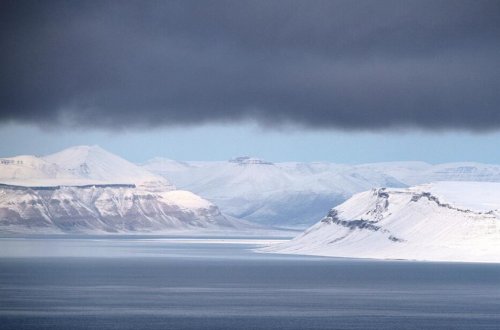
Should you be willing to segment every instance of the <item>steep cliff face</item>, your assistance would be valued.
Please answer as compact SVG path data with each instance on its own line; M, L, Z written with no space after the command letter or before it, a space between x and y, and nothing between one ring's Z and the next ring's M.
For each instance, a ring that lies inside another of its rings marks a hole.
M440 182L404 189L376 189L358 194L332 210L319 222L291 241L266 248L267 252L306 254L343 257L428 260L500 262L500 183L458 182Z
M42 188L24 188L4 186L0 191L0 224L2 231L11 232L140 232L234 228L233 224L222 215L216 206L187 191L151 192L132 187L115 185L113 186L64 187Z

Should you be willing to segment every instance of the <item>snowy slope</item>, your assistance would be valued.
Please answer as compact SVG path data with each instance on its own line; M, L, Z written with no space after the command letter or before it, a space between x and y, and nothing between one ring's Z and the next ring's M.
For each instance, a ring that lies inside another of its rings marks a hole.
M319 222L291 241L265 248L265 252L287 253L360 258L399 259L446 261L500 262L500 183L470 182L439 182L403 189L376 189L357 194L344 203L334 208Z
M298 162L274 163L247 157L239 157L229 161L209 162L180 162L156 157L142 166L147 169L170 179L179 187L195 192L219 205L224 213L260 223L304 228L312 224L324 215L324 211L343 202L356 193L379 187L404 187L436 181L485 181L500 182L500 166L475 163L456 163L433 165L423 162L396 162L350 165L321 162L302 163Z
M158 232L187 231L242 230L256 227L223 215L216 205L190 192L178 190L164 177L154 174L96 146L80 146L70 148L46 157L22 156L0 159L0 232L38 233L47 232Z
M153 159L142 166L155 173L172 179L177 186L195 192L219 205L224 212L230 215L259 223L292 227L297 226L304 227L312 223L330 207L343 201L354 193L375 187L391 185L399 187L406 186L394 178L374 170L368 171L364 169L354 170L349 166L326 163L274 163L250 157L240 157L224 162L179 162L159 158Z
M477 163L473 162L448 163L432 165L422 162L390 162L386 163L366 164L356 166L370 170L377 170L385 173L408 185L416 185L424 183L442 181L469 181L492 182L500 182L500 166L498 165Z
M77 146L69 148L57 153L43 157L27 156L21 156L0 159L0 183L23 186L87 185L92 184L131 184L158 187L162 190L175 188L164 177L156 175L97 146Z
M169 182L164 178L154 174L103 149L98 146L79 146L70 148L57 153L43 157L43 159L58 166L62 169L70 173L83 180L88 180L94 182L119 183L129 183L139 185L143 185L158 184L164 186L170 186Z
M73 174L60 168L57 164L51 163L41 158L28 155L0 159L0 182L7 184L30 185L35 185L39 184L44 185L51 185L55 182L78 182L79 178Z

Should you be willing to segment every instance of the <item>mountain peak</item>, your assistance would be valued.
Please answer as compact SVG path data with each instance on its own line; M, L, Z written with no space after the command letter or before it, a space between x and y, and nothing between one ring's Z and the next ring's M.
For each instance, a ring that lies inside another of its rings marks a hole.
M90 162L104 162L108 163L123 162L129 162L109 152L96 145L89 146L87 145L81 145L67 148L63 150L44 157L44 159L62 166L69 169L78 167Z
M165 185L170 185L166 179L153 174L146 170L96 145L91 146L83 145L68 148L56 153L44 157L48 162L56 164L63 169L68 171L78 177L99 181L104 181L114 183L130 183L141 184L145 182L161 182Z
M90 154L97 153L114 155L112 153L102 148L98 145L77 145L79 146L75 146L69 147L58 152L54 154L53 155L62 153L66 153L68 154L70 153L74 155L88 156Z

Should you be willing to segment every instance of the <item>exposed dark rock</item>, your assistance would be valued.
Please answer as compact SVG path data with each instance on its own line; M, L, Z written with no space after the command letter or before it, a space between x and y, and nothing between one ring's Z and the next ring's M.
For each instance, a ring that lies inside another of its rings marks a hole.
M438 206L447 208L453 210L466 213L470 213L474 212L468 209L463 209L451 206L451 205L446 203L442 203L437 197L433 195L429 192L423 192L418 194L414 194L411 199L411 202L416 202L420 200L421 198L425 198L432 202L436 203Z
M325 218L320 221L323 223L330 224L334 224L354 230L357 229L363 230L364 229L372 231L379 231L386 234L389 234L388 239L395 242L402 242L405 240L393 236L388 230L384 229L381 226L375 225L384 218L383 212L387 211L389 204L389 193L383 188L374 190L374 193L377 198L375 208L367 213L375 218L375 220L356 219L348 220L343 220L339 218L339 213L335 208L330 210ZM333 243L344 238L343 237L328 243Z

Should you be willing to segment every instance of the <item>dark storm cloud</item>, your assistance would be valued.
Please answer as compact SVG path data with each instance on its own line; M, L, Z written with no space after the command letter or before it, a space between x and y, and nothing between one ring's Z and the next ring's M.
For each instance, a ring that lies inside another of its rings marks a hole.
M108 128L195 124L207 122L229 122L252 119L266 126L289 123L312 128L381 129L392 127L416 127L432 129L464 129L479 130L500 128L500 1L187 1L2 1L0 8L1 57L0 80L0 120L47 124L98 126Z

